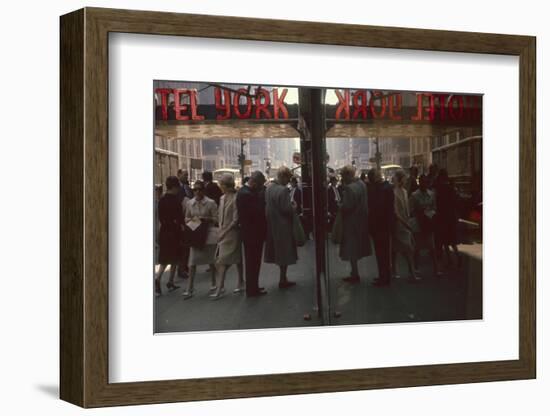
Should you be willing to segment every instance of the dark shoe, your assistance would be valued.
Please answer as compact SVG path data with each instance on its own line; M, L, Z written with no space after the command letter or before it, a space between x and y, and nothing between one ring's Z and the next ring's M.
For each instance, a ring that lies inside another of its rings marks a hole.
M385 287L390 286L390 282L387 281L377 280L376 279L370 284L374 287Z
M296 282L290 281L283 281L285 282L280 282L278 286L279 286L280 289L288 288L296 285Z
M181 287L177 286L172 282L168 282L166 285L167 289L168 287L169 292L171 292Z
M360 277L358 276L350 276L342 279L345 282L353 284L356 284L360 282Z
M412 275L408 277L407 281L410 283L416 283L422 280L418 275Z
M247 297L257 297L268 294L267 293L267 291L263 290L259 290L249 293L246 294Z

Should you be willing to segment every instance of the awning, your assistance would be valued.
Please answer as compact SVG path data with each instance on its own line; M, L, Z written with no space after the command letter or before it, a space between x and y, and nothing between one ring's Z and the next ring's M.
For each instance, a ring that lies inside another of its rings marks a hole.
M210 120L193 122L167 121L157 121L155 129L156 135L173 139L217 139L294 138L300 136L296 129L297 123L296 118L287 120L236 120L220 121ZM406 121L373 120L365 121L337 121L327 120L327 138L346 138L355 137L359 138L376 137L422 137L441 136L468 127L475 127L480 128L480 124L476 125L432 123L413 123Z

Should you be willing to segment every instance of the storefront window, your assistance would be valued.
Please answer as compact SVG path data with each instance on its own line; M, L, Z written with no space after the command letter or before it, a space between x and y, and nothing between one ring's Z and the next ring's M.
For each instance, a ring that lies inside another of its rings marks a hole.
M155 200L156 258L154 268L155 332L196 331L474 319L481 319L481 236L480 193L467 195L461 191L480 182L481 136L463 141L455 140L466 132L481 131L481 98L437 92L391 91L368 89L333 89L163 81L155 81L155 184L163 184L164 194Z

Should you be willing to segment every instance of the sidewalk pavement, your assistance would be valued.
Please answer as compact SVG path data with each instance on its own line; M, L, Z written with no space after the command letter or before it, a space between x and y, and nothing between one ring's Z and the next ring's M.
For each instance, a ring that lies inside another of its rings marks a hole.
M482 319L482 244L459 245L463 263L459 270L456 266L445 269L443 277L434 277L431 268L431 260L426 256L421 257L419 267L422 280L416 283L408 283L404 259L398 259L398 268L401 278L394 278L390 287L378 288L370 286L369 282L377 276L376 260L373 255L358 262L361 279L359 284L344 283L341 278L349 275L349 265L338 258L336 246L329 242L328 281L330 306L325 324L336 325ZM298 249L299 263L288 268L288 279L297 282L296 286L285 289L278 289L278 266L263 263L260 274L260 283L269 293L263 297L247 298L244 293L232 294L237 282L237 272L234 266L228 271L225 284L227 294L222 298L213 302L209 297L210 273L206 271L207 266L199 266L195 280L195 296L185 301L181 295L188 281L177 278L175 282L180 288L168 294L165 284L168 278L168 271L164 275L162 281L163 295L155 299L155 332L165 333L170 332L251 329L318 326L324 323L317 313L315 282L313 267L314 253L313 241L309 241L305 246Z

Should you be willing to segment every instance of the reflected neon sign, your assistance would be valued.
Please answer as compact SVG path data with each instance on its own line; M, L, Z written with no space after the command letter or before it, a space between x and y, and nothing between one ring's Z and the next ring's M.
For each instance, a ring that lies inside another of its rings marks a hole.
M336 104L327 106L328 117L337 120L376 120L426 122L448 122L481 121L481 95L462 95L443 93L387 92L361 89L357 90L335 89ZM215 119L220 121L234 119L285 120L290 118L286 100L288 88L256 88L252 93L250 89L227 90L215 86L213 96ZM175 121L205 121L205 115L199 113L198 93L196 89L183 89L159 88L155 90L160 100L160 119L166 120L170 119L169 112L173 111ZM404 107L405 95L409 105Z

